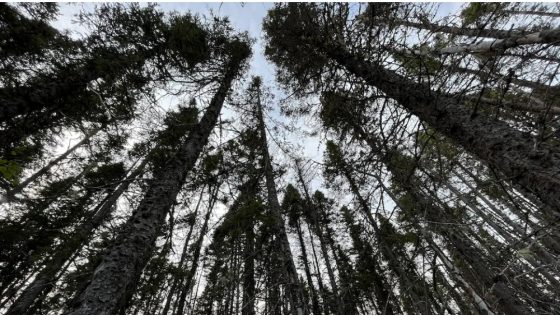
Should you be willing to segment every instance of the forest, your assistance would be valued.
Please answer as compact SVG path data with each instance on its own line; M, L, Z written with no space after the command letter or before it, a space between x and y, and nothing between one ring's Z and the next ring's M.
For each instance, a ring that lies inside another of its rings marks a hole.
M235 4L248 20L258 18L259 33L238 29L227 15L163 9L159 4L99 3L73 17L83 31L78 33L56 27L63 3L0 3L0 314L208 315L483 314L560 314L560 3L463 3L458 10L447 10L444 3L269 3L261 18L249 13L249 4ZM273 79L260 75L258 56L271 65Z

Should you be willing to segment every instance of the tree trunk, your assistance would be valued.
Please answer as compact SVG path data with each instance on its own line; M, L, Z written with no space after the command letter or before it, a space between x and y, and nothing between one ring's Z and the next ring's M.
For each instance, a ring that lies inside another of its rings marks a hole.
M495 29L482 29L462 27L458 27L445 25L441 25L433 23L425 22L415 22L404 20L396 19L398 20L390 20L386 22L392 23L408 27L427 30L433 33L437 33L441 32L457 36L480 37L492 38L497 39L506 39L510 38L514 36L521 36L523 32L514 31L510 31Z
M128 187L132 181L142 174L144 168L148 160L146 158L125 180L116 190L105 198L93 212L93 216L88 220L77 227L75 232L64 241L57 249L53 251L54 255L44 268L37 275L32 283L21 293L16 301L11 306L6 315L26 314L37 298L40 298L49 293L56 283L56 275L70 258L79 250L92 234L93 231L106 221L112 212L117 201L122 194Z
M468 262L482 280L487 288L492 288L492 293L497 297L500 308L507 314L529 314L528 310L515 296L513 292L502 278L503 276L492 274L490 269L480 258L476 251L474 246L468 242L466 236L458 236L456 230L447 229L443 236L447 238L452 245L461 255L464 260ZM367 142L374 153L378 154L392 174L394 179L413 197L414 203L419 208L412 213L418 213L425 214L427 219L436 222L454 222L447 216L448 210L440 208L434 203L430 202L430 198L424 195L419 189L419 183L413 174L407 174L392 164L393 159L391 155L399 153L395 152L389 154L381 152L378 145L374 141L376 140L371 139ZM410 210L404 207L403 211ZM391 197L396 201L396 197Z
M178 270L182 270L186 261L187 257L187 251L190 240L194 227L198 213L199 208L203 198L204 192L205 187L202 187L196 207L193 215L195 219L189 227L189 230L185 239L179 263L177 267ZM167 315L171 306L171 302L175 294L177 288L179 284L180 277L176 276L173 277L173 281L167 297L166 302L162 311L159 315Z
M548 44L557 46L560 45L560 29L551 29L524 35L513 36L503 39L498 39L490 41L486 41L479 43L445 47L446 48L432 50L431 52L435 54L440 54L473 53L500 52L507 49L527 45L544 44Z
M504 14L520 15L518 14L527 15L534 15L548 17L560 17L560 13L556 12L550 12L542 11L534 10L536 11L530 10L502 10L501 12L506 13Z
M245 239L243 251L243 261L244 266L243 271L243 285L242 308L241 315L255 315L255 274L255 265L254 267L255 254L254 247L255 237L252 224L249 223L245 231Z
M307 313L303 297L303 292L301 287L291 251L285 228L277 193L271 161L268 151L268 146L264 120L262 110L262 105L260 101L260 89L258 92L256 108L257 112L258 128L259 129L262 152L264 163L268 202L273 218L276 232L275 234L278 238L278 242L282 274L287 285L287 291L289 295L291 311L293 315L303 315Z
M369 63L348 52L343 45L322 46L327 55L355 75L362 78L369 84L378 88L390 97L396 100L404 107L434 128L438 131L480 158L512 180L516 184L527 192L534 193L549 207L545 210L551 218L559 218L558 210L560 206L560 177L557 170L560 169L560 149L546 144L535 145L530 135L516 130L510 127L506 123L481 115L477 115L448 95L437 94L430 90L429 86L415 83L395 73L380 66Z
M377 259L373 254L373 249L370 244L364 242L361 238L358 231L353 227L356 225L353 217L351 213L347 212L343 213L347 227L350 233L354 249L363 257L368 260L367 266L368 264L367 273L375 279L373 282L373 292L377 306L381 313L387 315L391 315L399 312L399 310L392 310L399 304L389 297L393 294L389 290L390 286L385 279L379 272L381 268ZM379 246L383 246L381 243Z
M304 240L303 238L301 226L299 220L297 220L296 225L297 232L300 245L302 253L302 260L303 260L306 277L311 293L312 311L313 315L320 315L320 309L316 291L312 279L309 263L307 256L307 252Z
M192 264L184 280L185 281L181 281L181 293L178 299L178 305L176 315L184 315L184 308L187 294L191 291L193 284L192 280L193 280L197 270L203 241L207 231L209 221L217 196L219 185L216 185L214 192L211 192L211 197L210 204L201 229L198 239L193 248L193 253Z
M110 314L115 312L124 304L127 293L134 290L137 280L150 256L160 228L169 210L172 206L189 172L194 166L216 123L224 101L235 77L238 73L245 56L241 56L230 61L224 77L210 104L196 129L191 132L175 157L165 165L159 173L155 174L142 201L127 222L123 230L96 270L89 285L80 296L75 304L66 314L76 315L95 314Z
M327 245L325 238L323 234L323 229L320 225L319 220L317 217L319 210L315 206L312 201L308 190L304 180L302 172L300 168L296 163L298 178L303 189L307 205L311 208L312 218L313 216L311 224L314 226L314 229L319 239L321 249L325 262L326 267L334 297L336 307L339 315L344 314L344 305L343 301L340 297L339 292L334 273L332 265L329 257Z
M361 194L348 165L341 154L338 160L341 171L348 182L354 195L358 200L359 207L361 211L368 220L374 230L376 239L383 254L387 259L389 268L396 274L400 282L405 297L408 301L409 307L413 305L417 312L424 314L432 314L431 306L437 309L438 305L434 301L432 294L428 291L419 292L414 289L420 286L425 287L425 281L416 274L416 268L407 258L405 248L390 248L386 239L389 235L381 231L372 215L372 212L368 204ZM390 222L378 215L392 231L394 228Z
M329 299L326 291L323 285L323 279L317 255L317 252L315 248L315 243L314 241L311 227L309 223L307 223L307 230L309 234L312 251L313 254L314 264L316 271L316 278L318 282L319 289L323 303L322 307L325 314L328 315L330 312L329 303Z

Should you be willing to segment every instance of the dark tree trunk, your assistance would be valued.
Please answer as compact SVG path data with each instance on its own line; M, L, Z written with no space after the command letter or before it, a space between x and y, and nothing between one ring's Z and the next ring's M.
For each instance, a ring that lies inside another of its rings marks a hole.
M265 125L262 110L262 105L260 102L260 91L258 91L257 102L256 106L258 125L261 141L262 154L264 161L265 175L267 191L268 203L274 222L279 255L281 272L286 282L286 287L290 300L290 311L294 314L301 315L306 314L306 309L303 297L303 292L298 277L297 272L289 244L284 224L284 220L281 214L281 209L278 198L271 161L268 151L268 146Z
M483 282L485 287L481 288L479 292L483 292L490 288L495 296L500 307L506 314L530 314L529 310L517 298L508 284L504 276L493 274L490 267L481 258L473 244L470 244L467 237L458 231L446 228L439 233L446 237L452 246L473 269ZM436 222L454 222L453 218L449 217L450 210L439 207L436 203L430 201L430 197L423 194L419 189L420 186L419 181L414 175L402 170L393 164L395 156L399 154L398 152L387 153L383 153L376 142L369 135L363 134L361 136L366 137L368 144L374 153L381 157L383 161L397 182L409 193L418 209L413 210L414 213L425 214L428 220ZM404 207L403 211L411 210Z
M328 56L355 75L363 79L369 84L376 87L438 131L480 158L485 161L493 168L500 171L514 183L528 192L535 194L547 205L547 214L551 219L560 217L558 210L560 206L560 149L544 143L536 146L530 135L516 130L510 127L505 123L483 115L478 115L461 103L461 101L445 94L439 94L431 90L428 85L415 83L395 73L380 66L367 62L355 55L348 52L343 45L325 45L317 43Z
M224 101L235 77L238 73L245 56L231 60L219 87L197 128L193 130L177 153L150 182L146 193L140 204L129 219L116 241L95 271L90 284L80 296L75 304L66 314L78 315L93 314L112 314L126 303L125 299L127 294L135 289L137 280L150 257L159 231L185 180L189 171L193 168L216 123Z
M255 252L254 248L255 237L252 224L248 224L245 231L245 239L243 251L243 262L244 266L243 271L243 282L242 315L255 315L255 267Z
M312 311L313 315L320 315L320 309L316 291L312 279L309 263L307 256L307 252L304 240L303 238L301 226L299 220L296 223L296 228L300 245L302 252L302 260L303 260L306 277L311 293Z
M185 304L187 295L191 290L193 286L193 280L195 276L196 272L198 268L199 260L202 247L202 243L206 234L208 227L209 220L216 200L219 187L215 187L215 191L211 193L211 198L210 205L204 220L203 226L199 232L199 236L193 248L193 254L192 263L190 268L184 280L181 284L181 292L178 298L178 303L176 315L183 315L184 313Z
M193 215L194 215L195 219L189 227L189 230L185 239L180 259L178 266L178 270L182 270L186 261L187 257L188 244L189 244L192 233L194 229L195 222L202 199L204 192L204 187L203 187L199 196L199 199ZM179 285L179 281L183 278L176 276L173 279L164 307L160 315L167 315L171 306L171 302L174 296Z
M93 216L80 225L72 235L53 251L54 255L43 269L37 275L32 283L23 291L15 302L11 306L6 315L26 314L35 301L48 293L56 283L56 276L66 263L83 245L91 235L93 231L109 218L117 201L122 194L127 189L131 182L141 175L148 160L146 158L134 171L129 174L122 184L118 186L116 190L109 195L102 201L94 212Z

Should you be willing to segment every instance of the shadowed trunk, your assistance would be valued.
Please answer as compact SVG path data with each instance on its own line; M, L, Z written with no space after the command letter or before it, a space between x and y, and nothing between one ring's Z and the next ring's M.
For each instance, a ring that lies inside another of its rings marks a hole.
M137 280L150 257L160 228L165 221L165 217L172 206L186 178L189 171L193 168L217 121L224 101L246 55L231 59L221 83L204 115L196 128L189 135L177 153L152 179L142 201L126 223L124 228L95 271L88 287L81 293L74 306L66 314L78 315L93 314L110 314L115 312L123 306L127 293L135 289Z
M447 95L434 92L426 85L415 83L395 73L380 66L372 64L350 53L341 45L323 45L323 49L327 55L355 75L362 78L369 84L376 87L438 131L480 158L488 163L492 167L500 171L527 192L533 193L539 197L548 207L544 209L551 219L560 217L558 210L560 206L560 149L547 144L535 145L531 135L513 129L505 123L482 115L478 115L455 99Z

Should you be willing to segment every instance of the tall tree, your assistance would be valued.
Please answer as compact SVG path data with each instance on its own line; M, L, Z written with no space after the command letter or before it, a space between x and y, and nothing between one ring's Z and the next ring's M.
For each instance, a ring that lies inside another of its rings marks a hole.
M125 225L119 236L96 270L89 285L80 295L75 304L67 313L75 315L80 314L115 312L124 305L126 295L135 288L135 283L150 256L157 233L176 197L189 172L194 166L215 125L226 97L233 81L240 72L243 63L249 55L250 51L246 43L239 39L229 40L226 46L228 57L228 61L219 86L203 116L197 126L181 144L176 152L170 156L166 164L157 170L141 202Z
M535 146L529 135L512 128L504 122L495 120L475 112L464 105L461 99L448 94L432 90L429 84L415 82L378 63L367 60L367 56L351 48L335 25L336 20L321 20L322 14L328 12L328 8L312 4L287 4L281 5L270 11L264 26L267 36L267 53L271 59L279 65L287 77L306 85L314 73L322 73L330 62L335 64L379 90L435 129L501 172L526 192L537 196L548 206L544 209L552 221L558 216L557 210L560 205L559 179L555 171L560 165L558 158L560 153L556 147L545 143ZM307 65L307 70L301 73L303 64Z
M268 150L268 146L266 130L266 126L264 121L263 110L264 105L261 102L261 82L260 78L255 78L252 83L251 89L253 93L253 100L255 107L255 113L258 124L258 128L260 141L260 145L264 162L264 172L266 181L268 205L270 209L274 222L276 240L278 244L278 257L282 275L286 284L290 300L290 312L294 314L302 315L307 312L303 297L303 292L296 269L286 232L277 193L271 159Z

